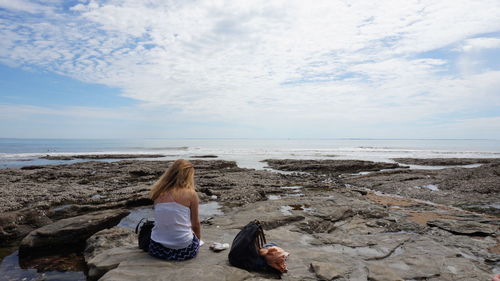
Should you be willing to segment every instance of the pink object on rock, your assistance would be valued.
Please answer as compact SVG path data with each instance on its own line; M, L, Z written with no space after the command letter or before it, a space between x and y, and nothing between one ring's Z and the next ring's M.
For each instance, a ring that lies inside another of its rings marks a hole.
M498 275L497 273L494 277L493 275L492 281L500 281L500 273Z
M276 269L282 273L288 272L287 271L287 269L286 260L290 254L282 249L282 248L275 246L271 246L273 247L265 248L261 248L259 251L259 255L264 257L268 265Z

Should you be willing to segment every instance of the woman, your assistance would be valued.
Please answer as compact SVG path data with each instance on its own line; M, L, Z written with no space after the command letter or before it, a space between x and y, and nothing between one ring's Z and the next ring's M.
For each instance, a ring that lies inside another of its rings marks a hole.
M198 216L199 199L195 190L194 183L194 169L192 164L188 161L180 159L175 161L152 187L150 194L151 199L154 201L155 225L151 234L151 241L149 249L149 254L155 257L168 260L175 260L180 261L193 258L197 255L200 245L201 234L200 231L200 222Z

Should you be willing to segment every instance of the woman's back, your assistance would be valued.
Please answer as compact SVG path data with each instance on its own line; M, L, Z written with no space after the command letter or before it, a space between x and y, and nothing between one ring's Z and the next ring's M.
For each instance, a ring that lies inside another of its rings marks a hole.
M154 207L155 209L155 226L152 231L151 238L155 241L171 249L179 249L187 247L191 242L193 238L190 209L184 205L174 201L172 202L166 202L156 203Z
M155 204L155 225L151 234L151 241L149 249L149 254L155 257L170 260L184 260L195 257L199 250L201 234L201 228L198 216L199 199L195 190L194 179L194 169L192 164L188 161L182 159L178 159L172 164L152 187L150 195Z

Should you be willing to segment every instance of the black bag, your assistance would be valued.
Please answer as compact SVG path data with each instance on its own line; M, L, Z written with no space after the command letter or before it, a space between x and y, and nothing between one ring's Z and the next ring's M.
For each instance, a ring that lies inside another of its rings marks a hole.
M266 239L260 221L256 220L249 223L238 233L234 239L228 256L230 264L236 267L248 270L262 271L263 270L269 270L270 268L265 261L259 254L258 250L266 244Z
M139 248L146 252L150 251L149 250L149 246L151 239L151 235L152 229L154 226L154 221L143 218L137 225L135 229L135 233L138 234L138 242Z

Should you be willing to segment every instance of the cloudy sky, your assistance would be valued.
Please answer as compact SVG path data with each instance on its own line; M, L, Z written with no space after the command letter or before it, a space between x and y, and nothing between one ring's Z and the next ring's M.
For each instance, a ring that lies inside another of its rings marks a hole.
M487 138L500 139L500 0L381 0L247 1L136 0L84 1L43 0L0 0L0 137L60 137L69 138L190 137L321 138L353 137L368 138Z

